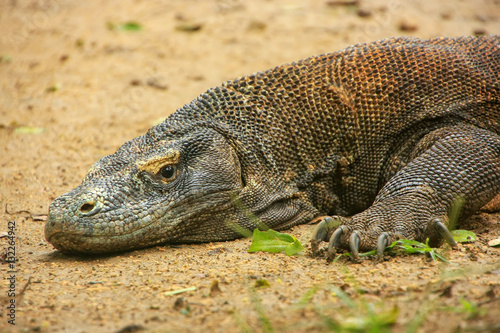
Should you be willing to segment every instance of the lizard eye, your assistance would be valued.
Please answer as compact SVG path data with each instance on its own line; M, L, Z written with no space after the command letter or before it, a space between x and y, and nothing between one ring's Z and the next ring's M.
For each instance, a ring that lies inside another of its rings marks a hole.
M159 173L164 179L165 180L169 181L174 179L175 178L177 169L175 165L166 165L160 169Z

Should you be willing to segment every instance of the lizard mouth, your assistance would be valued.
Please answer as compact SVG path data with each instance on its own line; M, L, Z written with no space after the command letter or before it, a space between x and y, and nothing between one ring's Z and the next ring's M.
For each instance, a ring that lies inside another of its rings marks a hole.
M192 231L191 221L196 221L200 214L209 207L218 202L217 207L227 207L231 205L231 197L238 194L236 190L227 190L208 193L196 198L190 198L190 209L186 211L185 203L180 202L170 205L150 210L151 214L147 212L129 215L118 221L110 222L104 218L94 219L98 215L96 211L102 207L96 202L94 207L86 207L90 203L78 204L79 210L76 216L64 219L65 214L56 206L49 207L49 217L45 226L45 239L59 251L71 253L89 253L93 254L119 252L169 243L174 243L180 238L188 236ZM102 225L110 225L110 223L121 226L118 231L111 227L103 229ZM127 225L123 221L131 218L135 219Z
M60 227L61 223L51 220L49 216L45 230L45 239L54 246L57 250L68 253L82 253L97 254L127 251L156 245L167 242L171 238L167 235L159 236L154 227L154 220L137 229L115 234L87 234L64 230Z
M57 250L67 253L77 253L98 254L129 251L140 248L142 248L159 244L161 241L155 244L150 242L139 243L135 237L130 237L129 241L125 240L123 235L117 236L89 236L65 233L57 230L47 237L47 241L51 243Z

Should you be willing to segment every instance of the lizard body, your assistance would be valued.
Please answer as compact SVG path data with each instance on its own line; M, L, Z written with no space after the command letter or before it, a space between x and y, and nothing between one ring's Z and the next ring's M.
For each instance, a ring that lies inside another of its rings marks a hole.
M446 237L447 214L453 202L459 198L464 200L460 218L468 217L500 192L500 36L434 39L396 38L353 46L337 52L309 58L230 81L209 90L171 115L144 135L125 143L115 154L104 157L95 164L78 187L54 200L50 207L45 233L47 239L59 250L96 253L119 251L165 243L205 242L234 239L240 236L233 225L251 230L259 226L251 216L257 216L266 227L281 229L308 222L321 215L347 215L322 224L315 233L315 242L330 241L330 248L371 249L398 238L424 240L428 237L436 244Z

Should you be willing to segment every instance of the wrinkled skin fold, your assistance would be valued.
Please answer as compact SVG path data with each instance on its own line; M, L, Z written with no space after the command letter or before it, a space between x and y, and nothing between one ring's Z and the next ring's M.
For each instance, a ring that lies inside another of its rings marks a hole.
M330 257L339 248L357 251L375 249L381 254L388 243L401 238L424 241L428 237L435 246L445 240L453 246L447 229L449 209L458 198L463 201L460 220L471 215L500 192L500 38L495 36L424 39L396 38L351 47L334 53L313 57L227 82L204 93L143 135L126 143L115 153L97 161L79 186L56 199L50 206L45 232L46 239L60 251L94 253L124 251L158 244L219 241L240 238L242 229L266 228L283 229L326 215L335 216L320 223L313 233L313 251L326 241Z

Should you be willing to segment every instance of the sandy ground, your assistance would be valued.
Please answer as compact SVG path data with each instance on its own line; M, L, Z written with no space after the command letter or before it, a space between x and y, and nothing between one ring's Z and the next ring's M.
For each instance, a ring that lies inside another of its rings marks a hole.
M9 222L15 223L15 273L6 263L2 264L0 327L1 332L124 332L320 332L342 328L378 331L415 332L495 331L500 323L500 250L486 246L487 241L500 236L498 216L484 214L471 218L467 225L479 235L478 243L460 245L459 251L442 250L454 264L435 263L422 256L398 256L380 264L371 259L356 265L344 260L330 264L307 255L288 257L284 254L246 253L251 240L245 239L224 243L158 247L111 256L94 257L62 255L44 240L43 231L48 206L52 199L76 186L96 159L115 151L122 143L145 132L149 127L212 86L241 75L313 55L337 50L351 44L404 34L427 38L500 32L500 1L492 0L361 1L353 5L335 5L335 1L262 0L178 1L85 1L51 0L29 1L4 0L0 2L0 212L0 232L8 232ZM299 226L290 231L306 245L311 234L311 226ZM127 31L119 28L128 21L140 23L141 31ZM15 301L15 325L9 324L10 304ZM4 237L0 242L4 259L9 241ZM184 288L196 289L175 295L165 293ZM9 289L15 289L16 297L8 297ZM13 287L7 278L16 275Z

